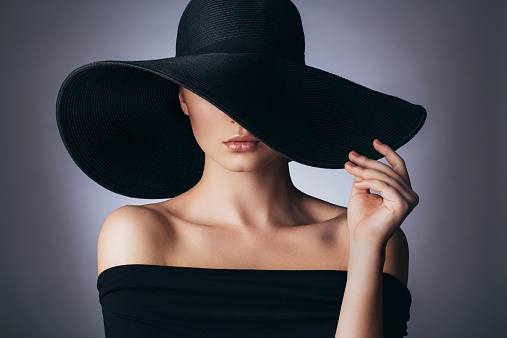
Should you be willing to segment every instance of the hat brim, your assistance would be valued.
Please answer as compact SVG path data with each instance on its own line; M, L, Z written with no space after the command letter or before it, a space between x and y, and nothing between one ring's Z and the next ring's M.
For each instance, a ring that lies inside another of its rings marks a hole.
M185 192L197 183L201 177L204 164L204 154L195 140L188 118L182 112L177 95L177 87L181 85L204 98L233 119L268 146L289 159L306 165L323 168L343 169L351 149L375 160L383 157L371 144L376 137L396 150L413 138L425 123L426 113L424 108L396 97L378 92L331 73L275 55L251 53L211 53L143 61L101 61L82 66L71 73L62 84L57 101L57 123L64 144L76 164L93 180L107 189L122 195L139 198L170 198Z

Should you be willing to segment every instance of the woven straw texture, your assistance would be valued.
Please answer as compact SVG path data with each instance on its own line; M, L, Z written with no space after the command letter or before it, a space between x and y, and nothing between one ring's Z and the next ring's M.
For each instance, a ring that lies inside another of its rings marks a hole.
M349 151L354 150L373 159L384 157L371 146L376 137L396 150L415 136L425 122L426 112L422 106L412 104L402 99L372 90L331 73L304 64L304 37L299 14L291 1L192 0L186 8L179 25L176 57L144 61L101 61L82 66L71 73L63 83L57 101L57 122L62 139L73 160L94 181L113 192L137 198L170 198L187 191L200 180L204 166L204 154L194 138L188 117L182 112L177 95L178 85L183 86L204 98L236 121L265 144L289 159L309 166L340 169L344 167ZM260 52L252 52L248 41L257 41L253 48L261 48ZM278 41L277 46L264 41ZM237 52L238 47L250 52Z

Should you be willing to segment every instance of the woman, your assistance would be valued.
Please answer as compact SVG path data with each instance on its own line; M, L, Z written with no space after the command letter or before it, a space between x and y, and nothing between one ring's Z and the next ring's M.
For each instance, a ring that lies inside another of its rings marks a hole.
M397 337L405 335L411 298L408 289L408 245L400 225L418 203L418 195L412 190L405 162L390 146L370 137L389 139L399 148L417 133L427 116L423 108L385 94L378 93L331 74L304 65L304 39L298 11L290 1L226 1L192 0L186 8L179 25L176 58L136 62L101 62L84 66L72 73L62 85L57 106L58 122L62 138L74 160L92 179L112 191L133 197L158 198L164 193L170 200L137 206L127 205L112 212L105 221L98 239L98 284L107 336L271 337ZM348 208L328 203L299 191L292 183L288 164L290 160L325 168L343 167L344 156L349 156L344 168L354 177ZM390 166L374 160L384 155Z

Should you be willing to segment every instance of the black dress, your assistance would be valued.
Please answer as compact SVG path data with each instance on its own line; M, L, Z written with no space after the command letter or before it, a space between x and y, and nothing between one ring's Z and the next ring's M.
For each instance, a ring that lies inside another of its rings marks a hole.
M105 270L98 276L97 285L107 338L128 337L328 337L334 337L346 282L347 272L339 270L275 270L219 269L133 264L117 266ZM411 294L405 285L393 275L383 273L383 315L384 337L401 337L407 335Z

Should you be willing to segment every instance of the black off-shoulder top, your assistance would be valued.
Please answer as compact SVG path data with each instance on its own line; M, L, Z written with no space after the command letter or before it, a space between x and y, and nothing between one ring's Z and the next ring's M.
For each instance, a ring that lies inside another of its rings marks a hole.
M102 272L96 280L107 338L146 337L298 337L334 337L347 278L347 272L339 270L280 270L224 269L131 264L112 267ZM383 316L384 338L407 336L407 325L411 301L410 291L399 279L384 272L382 281L383 295Z

